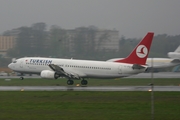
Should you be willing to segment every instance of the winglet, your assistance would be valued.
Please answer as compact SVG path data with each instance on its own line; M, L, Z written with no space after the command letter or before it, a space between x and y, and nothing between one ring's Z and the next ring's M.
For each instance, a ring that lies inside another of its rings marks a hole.
M150 49L154 34L153 32L149 32L140 42L134 49L130 54L129 56L123 59L117 60L114 62L127 63L132 64L136 64L145 65L146 63L146 62Z

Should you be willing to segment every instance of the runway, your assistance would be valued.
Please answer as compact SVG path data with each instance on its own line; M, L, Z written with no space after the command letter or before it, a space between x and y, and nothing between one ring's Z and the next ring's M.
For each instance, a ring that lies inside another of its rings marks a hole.
M80 87L72 86L0 86L0 91L149 91L151 90L151 86L96 86L90 87L92 86L84 87L78 86ZM180 73L170 72L161 72L159 73L153 73L153 77L156 78L180 78ZM154 91L180 91L180 86L154 86ZM152 73L143 73L139 74L127 77L125 78L151 78ZM8 79L15 78L19 78L19 76L0 76L0 78L4 78ZM38 75L34 76L25 76L25 78L40 78L40 76L36 76Z
M91 87L82 87L66 86L0 86L0 91L151 91L151 86L101 86L99 87L100 86L93 87L95 86ZM154 86L154 91L180 91L180 86Z
M157 73L152 73L154 74L150 73L142 73L135 75L133 75L125 78L151 78L151 77L153 74L153 78L180 78L180 72L159 72Z
M180 72L160 72L156 73L153 73L153 77L156 78L180 78ZM152 74L150 73L142 73L134 75L127 77L124 78L151 78ZM20 78L20 76L0 76L0 78L8 78L6 79L15 78ZM33 75L31 76L27 75L23 77L26 78L42 78L38 75Z

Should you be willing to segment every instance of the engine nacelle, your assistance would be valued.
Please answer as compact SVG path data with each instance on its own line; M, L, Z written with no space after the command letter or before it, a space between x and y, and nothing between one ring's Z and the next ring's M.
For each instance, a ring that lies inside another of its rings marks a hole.
M48 70L45 70L41 71L41 75L40 73L41 78L52 79L56 79L60 76L53 71Z

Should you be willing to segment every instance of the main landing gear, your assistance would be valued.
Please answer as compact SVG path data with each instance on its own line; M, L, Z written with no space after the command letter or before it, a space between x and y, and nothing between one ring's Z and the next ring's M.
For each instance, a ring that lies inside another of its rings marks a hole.
M74 83L74 81L72 80L68 80L67 83L69 85L73 85Z
M81 85L87 85L88 83L88 81L83 79L81 82ZM68 80L67 83L69 85L73 85L74 83L74 81L72 80Z
M81 82L81 85L87 85L88 83L88 81L83 79Z

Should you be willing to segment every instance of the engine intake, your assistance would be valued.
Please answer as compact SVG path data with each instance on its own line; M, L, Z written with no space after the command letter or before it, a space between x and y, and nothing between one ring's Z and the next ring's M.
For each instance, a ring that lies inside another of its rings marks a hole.
M56 72L48 70L45 70L41 71L41 75L40 73L41 78L52 79L57 79L59 76Z

